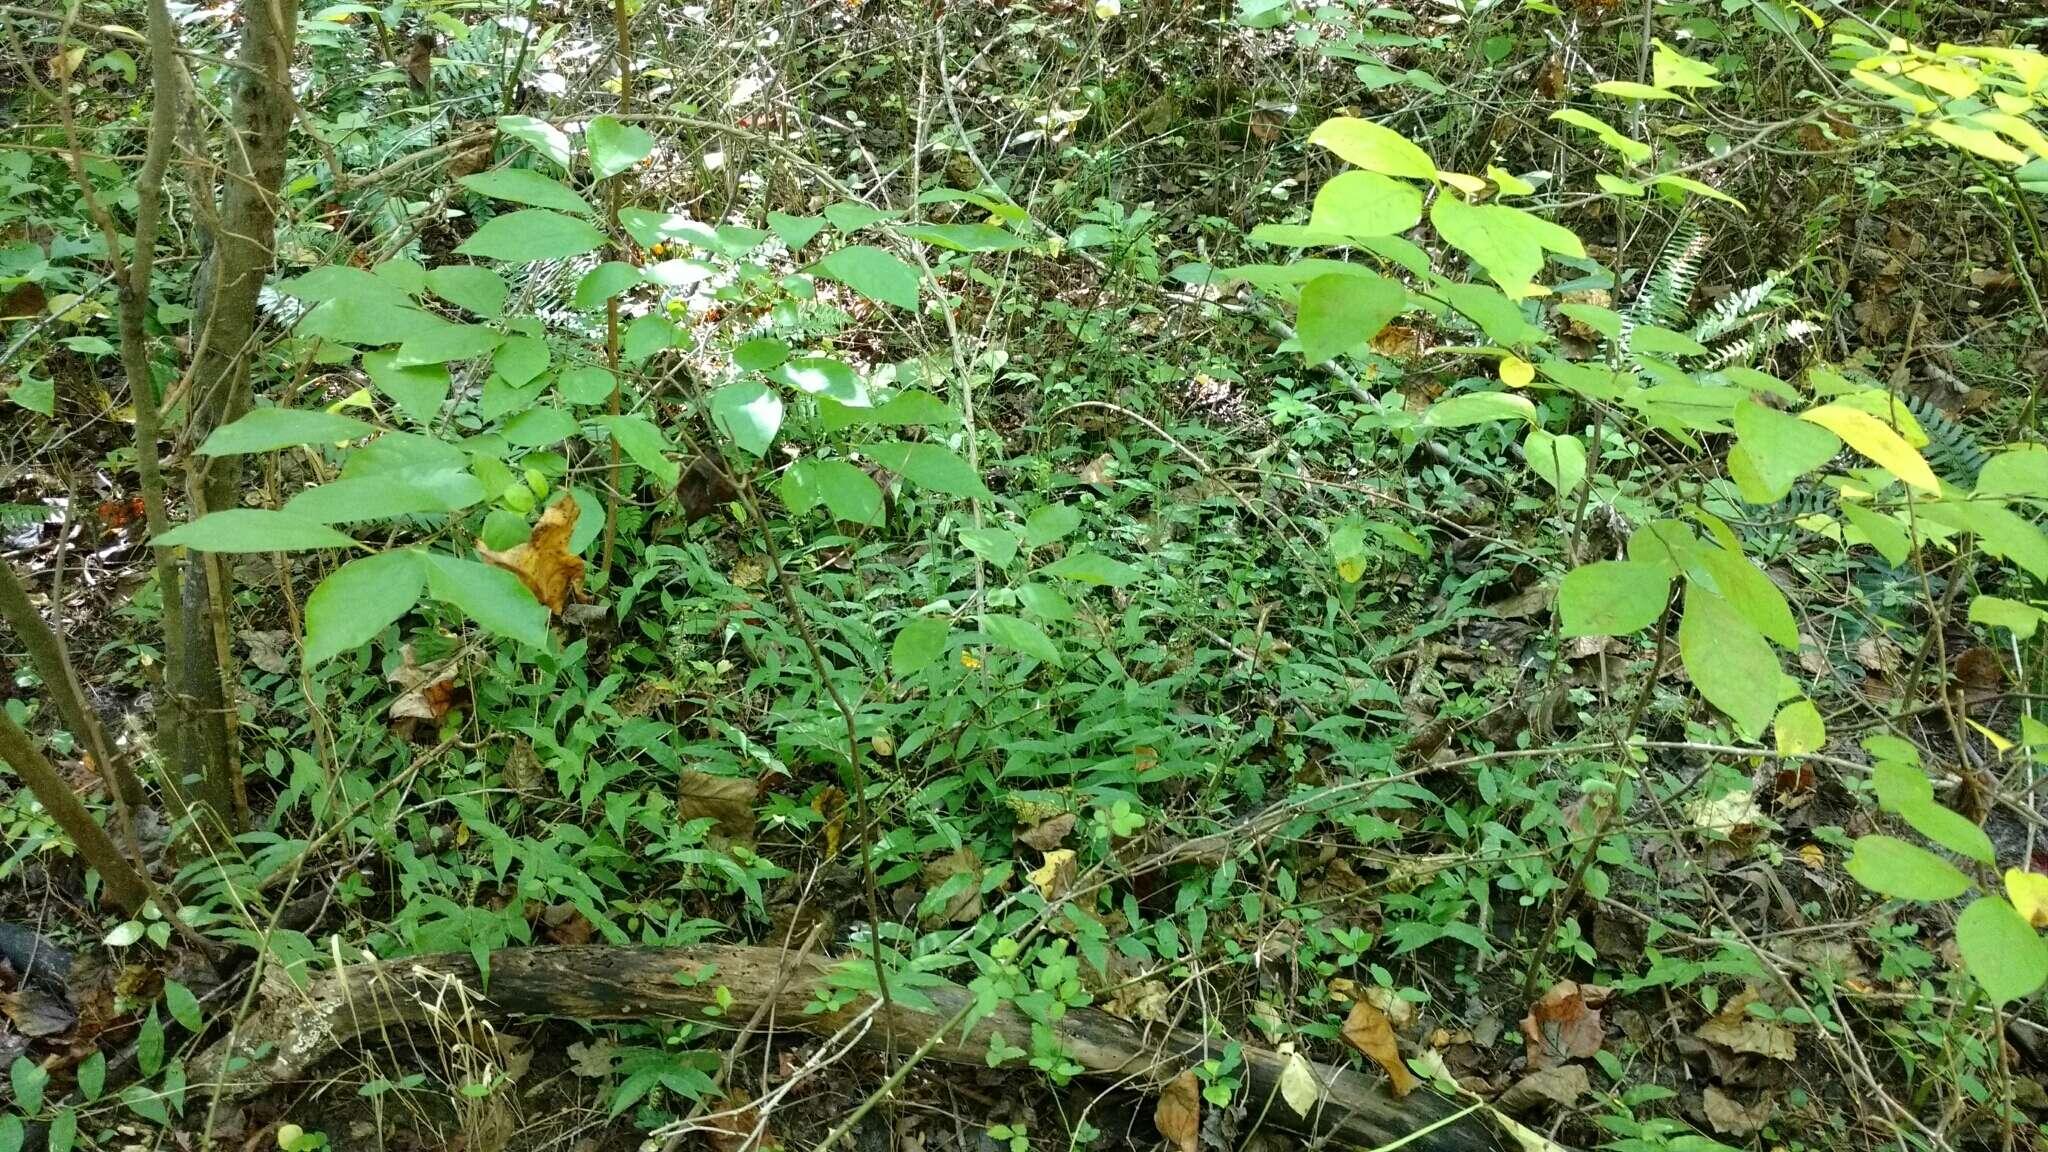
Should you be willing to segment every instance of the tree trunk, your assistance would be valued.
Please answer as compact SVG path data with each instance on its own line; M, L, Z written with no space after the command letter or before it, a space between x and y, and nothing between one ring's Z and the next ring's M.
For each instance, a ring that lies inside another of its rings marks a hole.
M487 986L469 954L441 954L354 965L314 976L308 989L282 987L274 1000L243 1021L232 1044L218 1042L195 1061L189 1080L235 1100L305 1076L314 1064L344 1045L393 1025L434 1023L444 1027L472 1012L495 1019L518 1016L564 1016L582 1019L701 1018L703 1008L725 993L724 1017L743 1019L764 1002L772 1003L775 1026L828 1035L855 1020L867 1007L863 1001L834 1012L806 1014L831 964L766 947L713 946L685 949L566 946L504 949L491 954ZM1276 1095L1288 1056L1246 1044L1242 1049L1251 1113L1284 1130L1329 1137L1333 1147L1377 1147L1412 1136L1415 1152L1484 1152L1513 1146L1480 1112L1459 1116L1462 1108L1425 1088L1397 1101L1360 1073L1310 1061L1320 1099L1304 1118ZM1192 1031L1134 1024L1091 1008L1069 1009L1053 1027L1063 1051L1091 1075L1120 1079L1140 1090L1155 1089L1188 1067L1221 1052L1221 1040ZM984 1065L994 1033L1016 1047L1029 1045L1033 1022L1005 1004L964 1034L956 1026L932 1045L930 1059ZM899 1042L915 1047L973 999L969 990L951 984L923 989L938 1007L931 1015L894 1003L892 1020ZM865 1041L879 1043L889 1024L876 1020Z
M0 707L0 762L6 763L26 785L44 809L70 839L81 857L100 874L108 896L130 914L138 913L149 894L148 882L95 820L74 791L23 730Z

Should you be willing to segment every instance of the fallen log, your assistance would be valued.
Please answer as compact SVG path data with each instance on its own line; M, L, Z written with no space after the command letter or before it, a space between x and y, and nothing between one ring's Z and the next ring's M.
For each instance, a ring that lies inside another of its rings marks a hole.
M441 954L353 965L312 976L309 986L272 994L234 1033L203 1052L190 1068L193 1088L237 1100L303 1076L323 1057L369 1033L407 1024L459 1025L464 1019L548 1016L595 1020L702 1017L723 991L723 1017L742 1017L767 1002L778 1026L829 1035L859 1017L866 1004L806 1015L831 963L766 947L716 946L676 949L593 946L541 946L492 952L487 993L470 954ZM1253 1113L1277 1128L1326 1139L1331 1146L1377 1148L1405 1138L1416 1152L1488 1152L1515 1147L1483 1110L1470 1112L1424 1088L1399 1101L1361 1073L1311 1061L1320 1101L1307 1117L1298 1116L1277 1094L1289 1056L1248 1044L1241 1046ZM1092 1076L1127 1079L1135 1087L1155 1089L1195 1062L1219 1054L1219 1041L1189 1030L1133 1024L1093 1008L1070 1009L1054 1028L1065 1053ZM936 1016L896 1004L889 1020L876 1019L863 1042L879 1045L893 1023L898 1053L913 1051L972 1000L968 990L951 984L923 990L937 1006ZM957 1063L984 1064L991 1035L1000 1031L1013 1046L1028 1042L1031 1021L1005 1004L963 1035L957 1025L931 1044L928 1058Z

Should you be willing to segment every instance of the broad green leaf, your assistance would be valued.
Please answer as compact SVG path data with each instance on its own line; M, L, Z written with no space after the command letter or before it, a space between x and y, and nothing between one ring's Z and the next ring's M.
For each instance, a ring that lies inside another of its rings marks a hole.
M240 553L293 551L354 546L354 540L324 524L284 512L255 509L228 509L211 513L169 531L156 540L159 545L185 547L195 551Z
M417 424L433 425L440 416L440 406L449 402L449 365L415 365L399 368L395 351L389 353L362 353L362 371L368 371L372 384Z
M951 630L950 622L944 618L932 617L921 617L910 621L900 628L892 644L890 659L891 672L900 677L916 673L941 658L944 654Z
M892 442L860 445L858 450L884 467L923 487L956 497L991 499L991 494L966 461L950 450L936 444Z
M898 219L902 213L874 208L850 201L842 201L826 206L822 213L835 229L844 235L851 235L876 223Z
M586 406L607 402L616 386L616 379L608 369L593 365L584 365L565 370L557 379L556 388L563 398L572 404Z
M10 1066L10 1081L13 1092L12 1104L24 1112L32 1115L41 1109L44 1092L50 1077L49 1072L37 1062L18 1055Z
M972 253L1009 251L1028 246L1028 242L1007 229L989 224L933 224L906 226L901 229L904 235L912 239L948 250Z
M1586 475L1587 459L1584 444L1574 436L1553 434L1533 426L1526 435L1523 446L1527 467L1552 487L1561 498L1575 492Z
M584 215L594 215L594 209L584 198L558 181L533 171L513 168L505 168L461 177L460 183L481 195L510 202Z
M1303 356L1310 366L1318 365L1350 349L1362 347L1406 307L1407 292L1399 283L1377 276L1330 275L1311 280L1302 290L1297 319L1297 333Z
M1553 113L1550 119L1567 123L1591 132L1604 144L1619 154L1631 165L1640 164L1649 159L1653 153L1651 146L1635 140L1598 118L1578 109L1566 108Z
M1931 504L1928 509L1952 508L1961 514L1960 518L1977 536L1979 546L1989 554L2012 562L2038 581L2048 582L2048 538L2034 523L1999 501L1964 501L1951 504Z
M1536 420L1535 405L1525 397L1507 392L1462 393L1438 401L1422 416L1421 423L1426 427L1453 428L1500 420L1522 420L1534 425Z
M1754 739L1767 728L1776 711L1782 674L1776 657L1764 636L1727 602L1696 583L1688 582L1679 631L1679 647L1683 666L1704 698L1730 718L1744 737Z
M2048 618L2048 612L2029 604L2014 600L1988 595L1978 595L1972 601L1967 615L1970 622L2006 628L2011 631L2016 639L2023 641L2031 639L2044 618Z
M1041 619L1052 621L1068 621L1074 618L1073 604L1051 585L1040 583L1025 583L1014 588L1019 601L1027 611Z
M1095 585L1121 588L1138 578L1140 570L1133 566L1095 553L1082 551L1070 553L1061 559L1042 566L1037 571L1037 575L1057 577Z
M1858 838L1846 867L1852 877L1867 888L1884 896L1917 901L1934 901L1950 899L1962 894L1970 886L1967 877L1945 860L1919 847L1890 836L1874 835Z
M1832 402L1801 413L1799 418L1826 428L1847 443L1853 449L1886 470L1906 484L1927 493L1939 493L1939 482L1922 456L1896 431L1881 419L1861 409Z
M1310 229L1337 233L1347 237L1385 236L1403 232L1420 222L1422 210L1423 194L1413 185L1376 172L1362 171L1344 171L1327 181L1316 195L1309 224Z
M482 485L466 472L450 472L442 483L429 488L395 476L383 475L336 479L296 494L285 504L284 512L329 525L379 520L417 514L445 514L483 499ZM474 499L453 503L447 498L451 485L459 485L474 495Z
M2018 447L1994 455L1980 470L1974 491L1978 497L2025 497L2038 500L2048 500L2048 446L2035 444Z
M448 325L448 321L415 307L394 305L382 301L342 298L320 304L300 320L294 331L300 338L318 338L339 343L367 346L383 346L427 335Z
M1671 572L1660 565L1638 561L1600 561L1573 568L1560 583L1557 600L1562 635L1567 637L1621 635L1633 634L1655 623L1668 603Z
M498 273L490 269L474 265L444 265L427 271L426 278L428 288L437 296L484 318L495 320L502 317L504 305L509 295L509 287Z
M548 611L512 572L482 562L436 553L424 553L428 594L437 601L448 604L491 633L538 647L546 647Z
M612 116L604 115L590 121L585 131L585 139L589 152L593 174L599 181L614 176L629 169L652 152L654 142L651 135L639 127L622 123Z
M826 397L850 407L866 407L869 401L865 386L853 369L840 360L824 357L800 357L776 366L764 374L771 380L785 384L808 394Z
M995 645L1057 667L1063 664L1060 652L1048 636L1037 625L1018 617L994 613L985 613L980 618L984 636Z
M820 398L818 407L823 428L829 432L859 425L874 426L946 426L960 423L960 414L952 406L927 393L913 389L898 394L878 407L850 406L828 396ZM866 399L864 386L860 394Z
M1469 255L1512 299L1532 294L1534 281L1544 267L1546 252L1582 259L1586 255L1577 237L1572 232L1523 210L1499 204L1469 205L1455 195L1440 194L1431 206L1431 221L1444 241Z
M815 462L812 477L817 495L834 519L846 523L870 526L881 523L885 510L883 494L878 484L865 471L845 460L832 459Z
M1436 178L1437 170L1427 153L1395 131L1363 119L1343 117L1324 120L1311 134L1308 143L1324 147L1355 167L1392 176L1429 180Z
M502 134L530 145L541 155L566 172L571 167L572 147L567 135L547 121L524 115L499 116L496 122L497 130Z
M670 455L674 449L667 437L656 425L642 417L630 415L599 416L596 422L605 427L628 458L660 481L665 488L673 488L679 480L680 466Z
M575 308L582 311L596 311L605 307L606 302L642 282L640 269L629 263L621 261L606 261L593 268L581 277L574 290L572 301Z
M1548 339L1547 333L1527 319L1520 305L1489 285L1446 281L1440 281L1432 289L1432 294L1442 299L1460 314L1478 325L1488 340L1504 347L1540 343ZM1569 363L1564 361L1547 361L1542 366L1546 376Z
M2028 998L2048 981L2048 946L2030 924L2011 904L1996 895L1985 895L1972 902L1956 920L1956 943L1965 967L1997 1006Z
M1774 740L1780 755L1793 756L1816 752L1825 746L1826 738L1825 722L1811 700L1801 699L1785 706L1778 714L1773 723Z
M1680 99L1675 93L1655 86L1628 81L1606 81L1594 85L1593 90L1600 93L1626 99L1634 99L1651 101Z
M790 359L791 349L788 343L775 337L759 337L742 342L732 349L732 358L735 366L747 371L768 371Z
M721 241L716 227L682 213L668 213L637 207L623 207L618 214L620 223L636 243L649 248L663 241L680 241L706 251L720 251Z
M300 275L280 282L276 289L289 297L311 303L322 303L343 300L405 308L413 307L411 296L399 285L388 278L378 276L368 270L344 264L328 264L313 268Z
M376 431L375 427L355 418L322 410L257 408L228 424L215 429L197 450L200 455L219 456L261 453L299 445L333 443L359 439Z
M532 336L517 334L506 337L494 355L492 364L494 372L515 386L522 386L532 381L545 371L551 361L551 352L546 341Z
M1936 802L1930 797L1907 798L1897 806L1897 813L1916 830L1933 842L1958 854L1988 865L1996 863L1994 849L1981 827L1960 814Z
M172 1018L189 1031L196 1033L203 1029L204 1019L198 998L184 985L174 980L167 979L164 984L164 999L165 1005Z
M710 397L710 412L715 425L727 434L740 448L757 457L764 457L782 422L784 407L780 396L759 380L742 380L717 389Z
M767 216L767 222L776 235L793 251L804 247L827 225L827 221L818 217L799 217L777 212L769 212Z
M478 325L450 324L423 335L408 339L400 345L392 364L401 368L474 359L490 354L505 338L494 328Z
M977 556L999 568L1008 566L1017 556L1018 545L1016 533L999 528L963 528L958 534L961 544Z
M1899 567L1911 553L1911 538L1905 526L1891 515L1870 510L1858 504L1844 501L1837 506L1851 527L1860 533L1863 540L1871 545L1890 566Z
M545 209L526 209L493 218L485 223L455 250L461 254L510 262L532 262L570 259L601 247L606 241L603 233L586 221Z
M1720 87L1722 82L1712 79L1719 69L1712 63L1694 60L1685 56L1660 39L1654 39L1655 50L1652 60L1652 84L1661 89L1684 88L1697 88L1708 89Z
M575 418L558 408L550 406L538 406L525 409L506 422L501 431L506 441L517 447L533 448L553 445L577 435L579 427Z
M662 351L686 343L686 334L661 315L650 313L635 318L627 327L622 339L621 356L628 364L637 364Z
M857 245L836 250L812 266L814 271L845 285L863 296L913 312L917 311L920 279L916 270L896 256L879 248Z
M1932 786L1924 771L1918 764L1903 759L1885 758L1874 762L1870 769L1872 782L1881 810L1899 815L1909 805L1933 803Z
M515 385L498 372L494 371L486 378L476 409L478 417L487 422L494 422L521 415L535 407L546 387L546 379L537 379L526 385ZM551 411L545 418L550 425L559 425L560 415L559 411ZM547 439L534 439L533 444L553 442ZM568 433L553 436L557 440Z
M1058 541L1073 532L1081 524L1081 515L1077 509L1065 504L1047 504L1034 509L1027 517L1024 528L1024 541L1027 547L1039 548Z
M1694 553L1694 561L1705 569L1720 597L1764 637L1795 653L1799 648L1798 629L1785 596L1767 576L1742 556L1719 547L1702 547Z
M1745 501L1755 504L1773 504L1785 497L1796 480L1828 462L1840 448L1840 439L1822 427L1775 410L1746 397L1736 403L1732 422L1738 440L1729 453L1728 466Z
M1646 182L1649 186L1673 188L1727 203L1744 212L1748 211L1747 206L1734 197L1696 179L1673 173L1665 173L1648 178Z

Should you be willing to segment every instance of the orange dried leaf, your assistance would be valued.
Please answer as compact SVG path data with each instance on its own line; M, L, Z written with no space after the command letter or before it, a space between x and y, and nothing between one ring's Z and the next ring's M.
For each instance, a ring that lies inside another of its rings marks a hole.
M1534 1070L1553 1067L1570 1060L1592 1057L1601 1049L1604 1025L1598 1007L1612 992L1608 988L1561 981L1550 988L1530 1009L1529 1015L1521 1022L1521 1030L1528 1043L1528 1064Z
M1400 1056L1391 1023L1385 1013L1364 998L1354 1002L1342 1029L1343 1039L1382 1068L1390 1078L1392 1090L1397 1097L1402 1097L1412 1090L1417 1081Z
M1198 1152L1200 1131L1200 1093L1195 1072L1191 1069L1183 1072L1165 1087L1159 1097L1155 1110L1155 1125L1158 1131L1177 1152Z
M564 496L544 512L527 541L510 549L499 551L477 545L476 552L483 561L511 572L555 615L559 616L583 581L585 562L569 552L569 543L580 511L574 498Z

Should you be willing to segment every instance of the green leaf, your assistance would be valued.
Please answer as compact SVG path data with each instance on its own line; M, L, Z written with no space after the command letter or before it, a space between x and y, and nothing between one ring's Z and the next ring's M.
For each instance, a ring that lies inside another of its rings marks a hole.
M1531 295L1534 281L1544 266L1546 251L1582 260L1586 254L1578 238L1570 231L1523 210L1499 204L1469 205L1453 194L1438 194L1429 216L1441 239L1469 255L1512 299Z
M198 999L186 986L174 980L167 979L164 984L164 998L165 1004L173 1019L187 1030L196 1033L203 1029L204 1019Z
M471 190L488 197L515 203L584 215L594 215L594 209L584 198L560 182L536 172L524 169L506 168L460 177L460 183Z
M455 250L460 254L511 262L566 260L597 249L606 243L604 234L588 222L544 209L526 209L491 218Z
M660 352L683 342L685 334L665 318L657 314L650 313L636 318L627 327L622 342L622 357L628 364L637 364Z
M198 449L200 455L219 456L260 453L298 445L341 442L359 439L376 432L373 426L355 418L322 410L256 408L228 424L214 430Z
M918 272L899 258L879 248L857 245L836 250L812 266L814 271L845 285L863 296L913 312L918 308L920 278Z
M1902 759L1886 758L1874 762L1871 767L1871 777L1881 810L1897 814L1910 805L1933 802L1932 786L1924 771L1917 763Z
M1968 612L1968 619L1974 623L2007 628L2017 640L2024 641L2032 638L2042 620L2048 616L2042 609L2017 601L1989 595L1979 595L1973 599Z
M1780 696L1779 687L1783 675L1772 649L1761 633L1723 599L1698 584L1688 581L1679 631L1680 656L1684 667L1703 697L1730 718L1745 738L1757 738L1771 722Z
M1894 516L1873 511L1855 503L1841 502L1838 506L1844 518L1894 569L1904 563L1911 551L1911 539L1905 527Z
M1692 558L1706 569L1718 594L1756 630L1781 647L1797 652L1799 646L1798 629L1785 596L1769 578L1743 557L1722 548L1702 546Z
M899 630L891 646L890 664L892 672L899 677L918 672L943 656L951 630L950 621L937 617L921 617L911 620Z
M137 1066L145 1077L154 1076L161 1067L165 1049L165 1038L161 1019L153 1006L144 1021L137 1038Z
M667 437L657 426L643 417L628 415L610 416L599 416L596 421L604 426L629 459L661 481L664 487L673 488L680 478L680 466L670 455L674 449Z
M844 460L833 459L816 461L811 475L816 487L817 498L823 501L833 518L842 522L870 526L881 523L885 509L883 494L878 484L862 469Z
M1652 83L1659 89L1686 88L1716 88L1723 85L1712 77L1718 72L1717 66L1707 62L1697 61L1685 56L1660 39L1654 39L1655 51L1652 61Z
M765 373L768 378L812 395L827 397L845 406L866 407L869 401L865 386L850 366L838 360L825 357L801 357L778 365Z
M1782 708L1773 722L1774 739L1779 753L1788 756L1801 755L1818 751L1826 745L1826 730L1824 720L1811 700L1801 699Z
M1347 117L1335 117L1324 121L1311 133L1308 143L1326 148L1355 167L1392 176L1426 180L1434 180L1437 170L1428 154L1397 132L1366 120Z
M858 450L884 467L923 487L956 497L991 499L991 495L968 463L950 450L936 444L891 442L860 445Z
M1587 459L1585 447L1581 441L1571 435L1555 435L1537 427L1531 427L1523 443L1525 461L1529 470L1550 485L1560 497L1568 496L1576 491L1586 475Z
M803 248L826 226L826 221L817 217L799 217L777 212L769 212L767 216L767 222L776 235L793 251Z
M1500 420L1525 420L1533 426L1536 421L1535 406L1526 397L1506 392L1461 393L1438 401L1423 415L1420 423L1426 427L1453 428Z
M1956 920L1956 942L1964 965L1997 1006L2029 997L2048 982L2048 947L2026 918L2001 896L1987 895L1974 900Z
M1885 896L1916 901L1940 901L1960 895L1970 886L1967 877L1945 860L1921 848L1890 836L1874 835L1858 838L1846 869L1864 887Z
M584 365L566 370L557 378L556 387L563 398L572 404L582 406L596 405L607 401L616 387L616 379L608 369L598 366Z
M1931 841L1958 854L1987 865L1995 864L1995 851L1983 829L1962 815L1935 802L1931 796L1904 798L1896 810L1913 828Z
M1042 566L1037 570L1039 575L1058 577L1094 585L1121 588L1138 578L1140 570L1133 566L1095 553L1082 551L1071 553L1061 559Z
M1770 408L1745 397L1735 405L1733 420L1737 441L1728 456L1729 469L1744 500L1754 504L1773 504L1785 497L1796 480L1828 462L1840 448L1841 440L1828 430Z
M574 308L583 311L596 311L603 308L607 301L642 282L640 268L622 261L606 261L593 268L581 277L574 290L572 301Z
M1676 94L1662 88L1630 81L1608 81L1594 84L1593 91L1625 99L1634 99L1650 101L1680 99Z
M718 389L710 396L710 411L714 424L727 434L740 448L757 457L764 457L782 422L784 407L781 397L759 380L741 380Z
M991 527L962 529L958 534L962 544L971 552L997 567L1005 567L1016 558L1018 547L1017 537L1013 532Z
M87 1102L97 1101L103 1092L107 1068L107 1063L104 1053L96 1049L76 1068L76 1081L78 1090Z
M1557 600L1561 631L1565 637L1630 635L1654 624L1663 612L1669 599L1670 572L1659 565L1638 561L1599 561L1571 569L1560 583Z
M517 447L541 447L556 444L577 434L579 430L577 420L562 410L551 406L530 407L511 418L501 429L501 433L509 443Z
M1078 528L1081 522L1081 513L1071 506L1062 504L1048 504L1035 509L1027 517L1024 528L1024 543L1031 548L1040 548L1060 540Z
M21 1119L10 1110L9 1113L0 1117L0 1152L21 1152L26 1140L25 1128Z
M14 1097L13 1106L28 1114L32 1114L40 1110L45 1088L49 1079L49 1072L36 1062L17 1055L10 1068L10 1079Z
M788 343L776 337L759 337L742 342L732 349L733 363L742 370L764 372L783 364L790 358L791 349Z
M850 235L876 223L897 219L901 213L873 208L866 205L843 200L823 208L824 217L843 235Z
M1528 321L1519 305L1491 286L1481 284L1441 281L1432 289L1432 293L1441 298L1459 313L1479 326L1488 340L1503 346L1511 346L1540 343L1548 339L1547 332ZM1542 366L1548 376L1554 367L1568 362L1547 360Z
M76 1147L78 1124L77 1114L71 1107L64 1107L57 1112L48 1127L46 1139L47 1152L71 1152ZM0 1138L0 1144L4 1144L4 1138Z
M350 561L324 578L307 600L305 612L306 637L301 658L309 671L332 657L368 642L411 610L421 594L426 577L426 566L420 554L410 549L399 549Z
M434 600L450 605L489 632L536 647L545 647L548 639L547 629L548 611L512 572L477 561L432 552L424 554L428 593Z
M1550 118L1590 131L1604 144L1619 154L1631 165L1639 164L1649 159L1653 153L1651 146L1634 140L1598 118L1578 109L1566 108L1553 113Z
M302 338L319 338L344 344L383 346L430 334L449 323L437 316L414 307L393 305L380 301L343 298L322 303L301 319L294 332Z
M498 116L496 123L497 130L504 135L531 145L541 155L566 172L570 168L572 153L571 145L567 135L547 121L524 115Z
M2018 496L2036 499L2048 499L2048 446L2035 444L2023 446L1995 454L1980 470L1974 491L1978 497L2001 497Z
M451 389L451 377L444 363L400 367L395 351L373 351L363 353L362 363L374 386L392 400L404 414L418 424L432 426L437 420Z
M992 644L1056 667L1062 666L1061 654L1051 640L1037 625L1018 617L986 612L980 617L984 635Z
M590 121L585 131L585 140L589 151L593 174L599 180L607 179L629 169L652 152L654 142L652 136L643 129L622 123L612 116L604 115Z
M173 529L158 538L157 543L164 546L182 546L199 552L259 552L290 551L354 546L354 540L324 524L284 512L255 509L229 509L207 514L196 520Z
M387 474L337 479L301 492L288 501L283 510L292 515L329 525L381 520L416 514L446 514L483 499L482 485L466 472L455 471L436 478L431 485L414 483L411 479ZM461 498L450 499L457 492Z
M524 386L544 372L551 362L551 352L546 341L532 336L517 334L505 337L493 357L493 370L508 383L517 386Z
M1028 246L1028 242L1007 229L987 223L916 225L902 227L901 232L909 238L952 251L975 253L1009 251Z
M497 329L480 325L450 324L407 340L399 348L392 364L401 368L474 359L488 355L505 339Z
M1400 284L1376 275L1329 275L1312 280L1302 289L1297 320L1297 333L1303 356L1309 366L1316 366L1348 350L1363 346L1406 307L1407 292Z
M1050 585L1039 583L1027 583L1014 587L1019 601L1028 611L1042 619L1054 621L1066 621L1074 618L1074 611L1071 602Z
M434 294L479 316L494 320L502 317L504 305L509 295L509 287L498 273L490 269L474 265L445 265L429 270L426 275L427 285Z
M1376 172L1364 171L1344 171L1331 178L1318 192L1315 198L1308 227L1312 230L1332 232L1353 238L1393 235L1414 227L1421 219L1423 199L1421 191L1413 185Z

